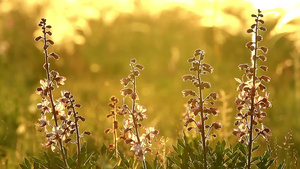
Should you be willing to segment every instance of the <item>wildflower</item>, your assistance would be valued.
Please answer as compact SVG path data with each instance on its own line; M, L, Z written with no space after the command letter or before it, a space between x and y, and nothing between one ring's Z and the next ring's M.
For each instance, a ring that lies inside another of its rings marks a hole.
M50 39L47 39L47 35L51 36L52 32L48 29L52 29L52 26L46 24L46 19L42 18L38 25L38 26L42 28L42 32L44 36L39 36L35 38L35 42L36 41L44 40L44 45L43 47L45 55L45 62L43 67L46 71L47 78L39 81L41 86L36 89L36 93L42 97L42 102L37 104L37 108L41 111L41 116L36 124L39 128L39 131L45 130L45 134L47 141L41 145L44 147L49 148L53 151L59 150L61 154L62 160L67 168L69 168L68 164L67 157L68 156L63 147L63 142L68 143L73 139L69 138L76 132L77 158L77 163L79 168L81 166L80 161L80 154L81 148L80 139L82 134L90 135L90 132L85 132L80 135L79 130L79 120L84 121L86 120L83 116L79 116L75 108L79 108L82 106L79 104L75 104L74 96L70 92L66 91L61 91L61 97L54 101L53 93L54 91L54 83L56 83L57 88L60 86L65 84L66 79L64 76L60 76L58 72L50 69L49 58L59 59L59 56L53 52L49 54L48 51L50 46L54 45L54 41ZM52 119L54 124L51 124L51 121L47 120L46 113L52 113ZM48 132L47 127L52 129L52 131Z
M183 76L183 81L188 81L189 79L198 90L197 93L191 89L186 89L182 91L183 97L192 96L187 102L188 106L187 107L187 112L185 116L184 125L189 132L193 129L197 129L201 136L203 155L203 168L207 168L207 162L206 158L207 148L207 140L209 133L213 138L217 136L214 134L210 134L211 128L215 128L216 130L220 129L222 125L218 122L212 123L212 125L207 125L205 120L208 120L208 114L218 115L219 109L212 107L207 107L207 104L213 105L215 100L218 98L218 93L212 92L205 97L203 97L203 93L204 89L207 89L211 87L211 84L208 82L202 81L201 76L206 74L213 73L213 68L210 64L202 62L205 52L200 49L196 49L193 58L188 59L188 62L191 63L190 71L195 73L195 75L189 74Z
M127 86L128 84L131 80L128 78L124 78L122 79L121 80L121 84Z
M125 96L131 94L132 94L133 91L131 90L133 89L127 88L121 90L121 95Z
M189 75L185 75L182 77L184 81L191 80L189 81L193 81L196 77L192 75L188 74Z
M270 135L270 131L267 127L262 124L262 129L254 128L259 124L257 123L262 123L263 119L266 115L264 109L271 107L271 103L267 100L269 95L266 90L266 86L261 83L264 82L270 82L271 78L265 75L257 76L257 70L262 69L263 71L267 71L268 67L263 65L259 66L258 61L260 60L264 62L268 59L265 55L259 54L259 51L266 53L268 52L268 48L264 46L259 47L259 42L263 41L263 37L259 35L259 31L266 31L265 27L260 26L260 24L264 24L264 21L260 18L264 17L259 9L257 15L253 14L251 16L255 18L255 23L251 25L251 28L247 30L247 33L252 33L254 37L257 37L253 41L246 43L246 48L247 48L255 52L251 52L251 59L252 65L244 64L239 65L239 70L245 70L245 74L247 78L247 81L242 81L236 78L236 80L240 83L237 89L240 92L235 102L239 111L236 117L235 126L238 127L234 129L232 134L236 136L239 140L242 143L246 142L248 146L248 151L247 168L250 169L252 161L251 160L252 148L255 138L256 140L260 134L266 139ZM253 137L253 131L257 131L257 136ZM265 93L265 96L260 96L261 93ZM258 92L259 89L262 92Z
M184 97L186 97L190 95L192 96L196 96L197 95L195 91L189 89L187 90L183 90L182 92Z
M124 140L125 143L131 146L130 150L134 152L134 154L142 161L144 168L146 165L145 158L145 154L151 151L151 142L154 138L159 132L152 127L142 127L141 122L147 119L146 113L147 109L145 106L138 103L138 96L136 88L136 78L140 76L140 71L144 69L144 65L137 64L137 59L131 59L130 64L131 69L130 74L126 77L121 79L121 83L125 88L121 90L121 95L125 96L130 96L131 102L132 107L130 109L124 101L122 108L116 111L115 102L112 101L109 106L115 108L113 112L117 112L117 114L123 115L126 117L123 121L123 135L119 138ZM115 117L115 113L114 115L109 117ZM114 125L118 122L114 121ZM113 128L118 128L117 126ZM144 128L144 133L142 132ZM116 146L116 141L115 144Z

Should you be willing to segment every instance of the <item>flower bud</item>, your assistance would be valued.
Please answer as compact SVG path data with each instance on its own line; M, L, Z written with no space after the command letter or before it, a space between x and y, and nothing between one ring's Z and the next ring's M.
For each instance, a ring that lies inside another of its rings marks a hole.
M87 131L84 131L83 134L90 135L91 135L91 132Z
M131 88L126 88L121 90L121 95L125 96L132 93L133 92Z
M254 32L253 29L249 29L248 28L247 33L251 33Z
M82 116L78 116L79 119L84 122L86 119Z
M37 37L33 40L38 41L42 39L42 36L39 36Z
M132 142L133 142L133 140L129 138L128 137L125 141L126 144L128 144Z
M216 122L212 124L212 127L216 129L217 130L221 128L222 126L223 125L219 122Z
M71 141L73 139L69 138L65 140L65 143L67 143Z
M190 74L186 74L188 75L185 75L182 77L183 81L191 80L191 81L196 78L192 75Z
M197 126L201 131L202 127L202 124L200 120L197 124Z
M187 130L190 131L195 127L188 127Z
M136 59L134 58L130 60L130 63L136 63Z
M259 55L258 57L262 62L263 60L263 62L267 60L267 57L263 55Z
M135 67L139 68L137 69L143 70L144 68L144 66L140 64L137 64Z
M264 46L260 47L260 49L265 53L269 52L268 51L268 48Z
M59 58L59 56L55 53L53 52L48 55L52 56L54 59L58 60Z
M118 121L114 121L114 126L113 124L114 128L114 129L118 129Z

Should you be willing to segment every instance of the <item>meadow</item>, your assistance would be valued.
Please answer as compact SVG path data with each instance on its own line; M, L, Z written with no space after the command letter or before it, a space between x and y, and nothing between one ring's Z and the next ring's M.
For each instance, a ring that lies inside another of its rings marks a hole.
M211 140L213 145L225 139L228 144L234 144L239 141L232 134L236 114L238 113L235 102L238 93L236 89L238 85L234 78L241 78L244 73L237 68L239 64L249 62L250 54L245 45L252 37L246 32L252 21L249 16L256 11L254 8L244 15L239 14L244 8L228 9L224 12L237 20L241 24L223 27L213 26L204 26L198 23L203 17L181 8L176 8L161 11L156 17L142 11L121 14L108 23L102 17L87 21L90 34L74 28L77 36L71 37L67 36L49 49L61 57L56 61L50 61L52 69L58 70L61 75L67 78L65 86L61 86L58 90L70 90L77 100L82 106L79 111L87 121L80 124L81 131L89 131L93 134L83 137L82 142L88 142L88 151L101 152L102 145L109 145L112 141L112 135L103 133L105 129L111 127L112 123L106 116L110 111L109 103L112 95L122 99L120 90L124 88L120 83L120 79L127 76L130 70L129 63L132 58L136 58L138 62L145 67L138 79L138 91L141 104L146 106L148 118L142 125L149 126L154 126L159 132L153 142L154 147L151 155L155 157L155 153L162 153L161 143L164 139L166 155L173 150L172 145L177 144L177 138L183 138L183 129L189 138L196 138L196 134L185 130L183 119L187 99L182 96L182 90L193 87L192 83L182 82L182 76L188 73L189 65L186 60L193 56L195 49L199 48L205 50L205 61L214 67L214 73L203 78L212 84L212 88L206 90L206 94L213 91L219 93L220 98L215 101L215 106L220 108L219 116L213 117L211 121L221 121L222 127L217 133L217 137ZM39 85L39 80L45 78L45 72L43 68L44 58L42 51L42 43L35 43L34 38L37 34L39 18L34 15L28 15L16 6L15 9L0 15L0 136L0 167L17 168L24 158L30 156L38 156L44 150L40 144L45 141L44 133L39 132L35 124L40 116L40 111L35 107L40 101L40 96L34 92ZM300 106L299 39L290 37L299 37L299 29L293 32L275 34L274 30L281 19L270 14L265 17L267 32L262 33L264 38L262 45L269 47L268 58L266 64L270 69L263 73L271 78L271 82L266 85L270 94L269 100L272 104L272 108L267 109L267 116L263 123L273 131L269 142L273 147L276 141L280 146L287 140L292 143L288 150L277 150L284 152L278 154L280 160L288 158L292 161L300 156L292 153L300 150L299 118ZM133 156L126 144L120 142L120 149L129 157ZM50 19L46 22L54 28L58 26ZM294 19L290 24L299 26L299 20ZM266 145L265 140L257 140L257 144ZM40 14L42 10L34 8L35 14ZM124 124L119 116L119 125ZM57 38L53 29L53 39ZM53 95L59 97L59 92ZM285 136L293 137L288 140ZM258 154L265 150L258 150Z

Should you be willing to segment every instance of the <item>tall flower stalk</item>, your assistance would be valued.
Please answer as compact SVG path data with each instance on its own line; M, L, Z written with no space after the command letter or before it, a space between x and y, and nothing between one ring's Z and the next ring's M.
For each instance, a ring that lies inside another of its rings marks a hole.
M150 147L152 143L151 142L154 138L159 132L152 127L142 127L141 122L148 118L146 114L147 108L144 106L138 103L139 98L137 92L137 78L140 74L140 71L144 69L144 66L136 63L136 59L131 59L130 64L131 71L129 75L121 80L121 84L124 85L124 89L121 90L121 94L124 96L123 101L122 109L119 113L120 115L124 115L125 117L123 124L124 127L123 134L121 137L126 143L131 145L131 151L134 151L135 155L141 160L143 164L143 168L147 168L145 158L145 154L152 151ZM131 105L127 105L125 102L125 96L129 96L131 101Z
M259 60L263 62L267 60L266 56L264 54L268 52L268 48L264 46L259 46L259 43L264 39L259 33L259 31L266 31L267 29L260 25L264 24L263 16L262 12L258 8L258 14L252 14L251 17L255 18L255 23L250 26L252 27L246 31L252 35L252 41L247 42L246 46L251 52L251 65L245 64L240 64L238 69L246 71L241 79L235 78L239 85L237 89L240 92L236 100L237 108L239 112L236 116L236 121L234 125L238 127L234 129L233 134L237 136L240 142L242 143L246 142L248 146L247 163L247 168L250 169L251 167L251 159L253 144L260 134L266 139L271 135L271 131L263 124L263 120L266 115L265 109L271 107L271 103L268 101L269 97L269 93L267 92L267 88L262 82L270 83L270 77L263 75L258 76L258 70L267 71L268 67L264 65L259 65L258 62ZM257 128L260 123L261 129ZM262 52L263 54L259 54Z
M113 134L113 144L110 144L109 146L110 150L114 150L115 152L115 157L118 158L118 140L119 142L118 134L119 124L117 120L117 114L119 114L123 115L120 106L118 106L119 100L119 99L114 96L113 95L110 99L110 103L107 105L112 108L110 112L106 117L108 118L112 118L113 125L112 128L107 128L105 131L106 134L110 132L114 133Z
M218 122L214 122L210 125L206 124L206 119L207 121L210 114L217 115L220 109L213 107L208 107L208 105L214 105L214 101L218 98L218 93L212 92L205 97L203 95L204 89L209 89L211 86L211 84L202 80L202 76L213 72L213 67L206 63L202 62L204 58L204 51L198 48L193 55L195 56L187 60L191 65L190 71L195 73L194 75L190 74L185 75L182 77L184 81L190 80L197 89L197 92L191 89L187 89L182 91L184 97L191 96L193 97L188 100L187 114L185 116L185 124L184 124L188 131L195 130L200 133L202 143L203 155L203 168L210 168L207 164L207 140L211 137L216 137L216 134L210 134L211 130L214 129L218 130L223 126Z
M47 140L46 142L42 144L45 148L51 147L52 151L58 149L62 157L64 163L67 168L69 167L67 160L68 156L65 150L63 143L75 142L77 145L77 159L78 169L81 165L80 157L81 147L80 139L84 133L88 135L91 133L86 131L80 134L78 121L85 121L84 117L78 115L78 112L74 109L82 106L79 104L75 104L74 96L70 92L66 91L61 91L61 97L54 101L53 93L55 89L55 83L58 89L58 87L65 84L66 78L62 76L60 76L58 72L50 69L49 58L59 59L59 56L53 52L49 54L48 51L50 45L54 45L54 42L47 37L52 35L51 29L51 25L46 25L46 19L42 18L38 26L42 28L43 36L39 36L35 38L35 42L36 41L44 40L44 44L43 48L45 57L45 62L43 67L46 72L46 79L40 80L41 86L36 89L36 93L40 95L42 99L40 104L38 102L37 108L41 110L41 116L38 120L37 126L39 127L39 131L45 131ZM76 136L76 140L73 140L71 136L74 132Z

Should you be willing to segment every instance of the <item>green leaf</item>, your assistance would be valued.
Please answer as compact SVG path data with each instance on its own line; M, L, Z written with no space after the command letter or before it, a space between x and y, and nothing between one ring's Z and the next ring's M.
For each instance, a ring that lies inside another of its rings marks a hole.
M72 157L68 157L71 158L72 158L73 161L76 161L77 159L77 152L75 152ZM68 160L69 162L69 159Z
M72 158L70 156L67 160L67 164L68 162L69 167L73 167L77 166L76 159L77 158L73 159L74 155ZM77 153L76 152L76 154L77 154Z
M235 164L237 160L240 155L240 153L237 153L234 157L233 155L232 162L234 164Z
M179 160L173 157L167 157L168 160L179 167L181 166ZM171 166L172 166L172 165L171 164Z
M83 153L79 155L81 156L79 157L81 162L85 161L86 159L86 154Z
M65 168L64 162L58 157L54 157L54 163L59 166L64 166Z
M83 162L84 164L89 162L92 157L93 157L94 153L95 152L90 153L90 156L89 154L86 160L86 161Z
M93 153L92 152L89 156L87 150L87 142L86 142L82 145L81 149L81 153L79 159L80 157L81 164L83 164L87 162ZM104 144L102 147L103 149Z
M19 164L19 166L23 169L31 169L26 166L27 165L21 164Z
M277 169L284 169L285 165L285 159L278 167Z
M179 155L180 155L180 153L178 149L173 145L172 146L175 152Z
M244 155L246 155L246 151L244 145L240 143L239 144L239 148Z
M87 152L87 142L84 142L84 143L81 148L81 153L82 153L86 154Z
M147 169L152 169L151 165L147 162L149 161L145 161L146 163L146 165Z
M239 144L241 143L237 143L233 148L233 152L236 152L239 147Z
M26 158L24 158L25 163L28 168L31 168L31 165L28 159Z
M268 159L270 155L268 151L266 151L263 156L263 159Z
M182 161L181 168L189 168L188 163L189 159L188 148L186 147L183 151Z
M156 154L156 156L153 163L153 167L156 169L157 169L157 165L158 157Z
M104 143L101 148L101 152L100 150L101 156L105 156L107 151L107 147L105 145Z
M256 151L260 146L261 145L258 145L252 149L252 152Z
M33 161L45 167L46 167L45 164L46 166L46 162L33 156L31 157L30 157Z
M84 142L81 148L81 151L87 152L87 142Z
M177 147L182 146L180 147L185 147L185 146L182 140L180 139L178 139L177 146Z
M251 163L256 161L259 160L260 157L253 157L251 161Z
M107 159L108 158L110 160L114 157L115 151L108 151ZM120 153L120 150L119 151Z
M87 163L81 168L84 169L89 169L93 166L92 165L91 163Z
M183 138L186 145L188 143L188 139L184 131L183 134Z
M271 159L266 166L266 168L269 168L272 164L274 161L274 159Z
M39 169L40 168L38 162L37 164L34 160L34 165L33 163L34 169Z
M225 140L224 139L221 144L222 151L223 149L224 151L226 144Z
M129 160L129 164L130 166L134 166L135 161L136 162L134 158L130 158Z
M68 151L66 147L64 146L63 145L63 149L66 155L68 155Z
M270 155L269 151L265 151L262 157L258 158L260 159L260 162L256 164L257 167L261 169L266 169L270 167L274 161L274 159L269 159Z
M122 160L122 161L126 166L127 167L128 167L129 169L130 165L128 161L124 156L123 152L121 151L119 151L119 154Z
M44 159L48 162L46 164L50 165L51 163L51 161L47 153L45 151L43 154Z
M199 161L193 161L193 165L195 169L202 168L203 166L201 162Z

